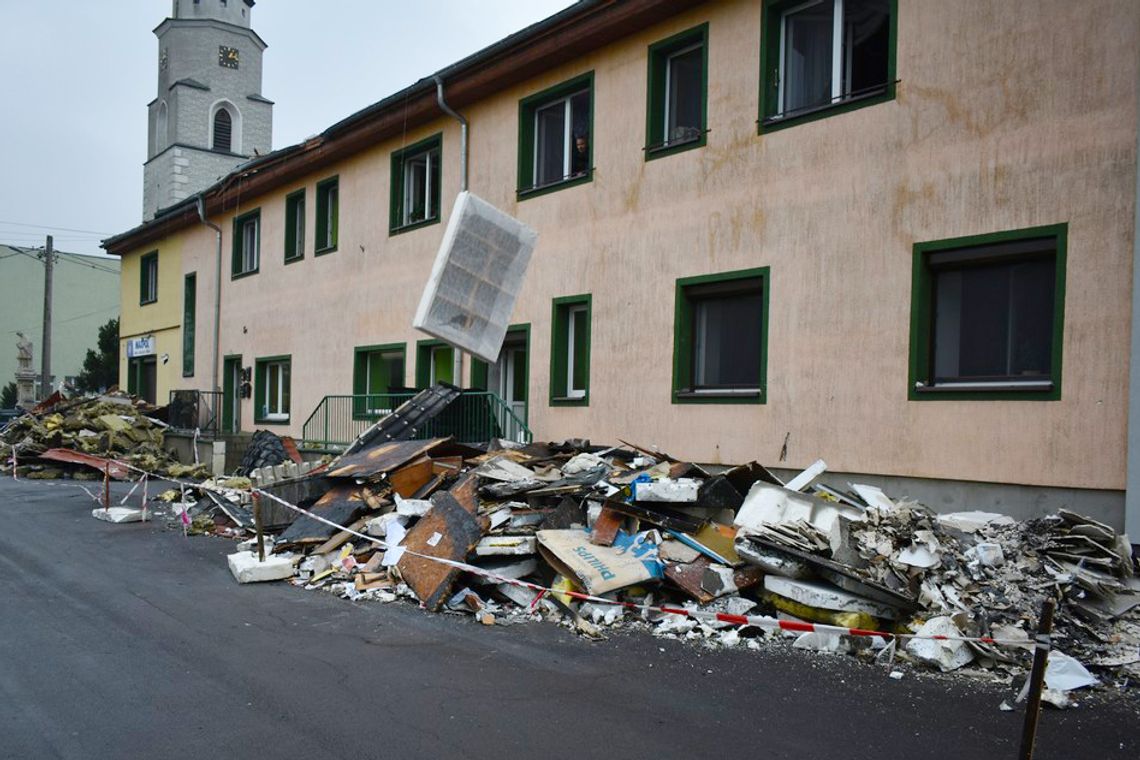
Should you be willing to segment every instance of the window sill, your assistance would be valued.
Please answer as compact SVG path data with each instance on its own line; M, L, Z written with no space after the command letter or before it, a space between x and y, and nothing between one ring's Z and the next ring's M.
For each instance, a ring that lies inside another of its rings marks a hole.
M139 305L144 306L156 303L158 298L148 300L140 300Z
M660 143L643 148L645 155L645 160L648 161L672 155L705 146L707 142L705 136L708 130L703 130L699 136L685 140L675 141L668 143Z
M389 227L389 235L392 236L413 231L420 228L429 226L440 223L440 215L434 217L396 227Z
M775 115L762 118L758 125L758 132L762 134L837 115L869 106L893 100L895 96L895 83L891 82L883 89L837 102L797 111L791 115Z
M1060 400L1060 386L1051 380L1035 381L946 382L935 384L917 382L911 387L910 400Z
M289 424L289 419L288 415L282 416L276 416L272 415L267 417L261 417L255 418L255 424Z
M304 254L298 256L286 257L284 260L284 264L288 265L294 263L304 260Z
M593 169L590 169L583 174L543 185L525 188L521 188L517 190L517 199L521 201L574 186L584 184L592 181Z
M759 404L764 403L764 393L762 389L722 389L694 390L673 390L673 403L749 404Z
M549 401L551 406L578 406L583 407L588 406L588 392L581 396L552 396Z
M324 248L316 249L313 256L319 256L324 255L335 252L337 249L337 245L332 245Z
M259 271L259 269L254 269L249 271L234 273L231 274L231 280L235 280L257 274Z

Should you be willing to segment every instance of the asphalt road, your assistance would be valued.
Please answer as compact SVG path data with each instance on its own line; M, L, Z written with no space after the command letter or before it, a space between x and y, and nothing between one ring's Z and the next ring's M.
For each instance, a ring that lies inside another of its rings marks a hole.
M630 758L752 757L781 758L1016 758L1023 714L997 709L1013 689L909 672L900 682L849 657L767 649L714 651L640 634L621 634L594 644L551 624L484 627L464 617L427 614L411 604L350 603L323 592L307 592L284 583L238 586L223 560L233 543L213 538L185 538L154 523L113 526L90 518L91 498L72 486L0 480L0 758L317 758L321 757ZM1135 758L1140 755L1140 724L1134 704L1085 702L1078 709L1043 713L1036 758Z

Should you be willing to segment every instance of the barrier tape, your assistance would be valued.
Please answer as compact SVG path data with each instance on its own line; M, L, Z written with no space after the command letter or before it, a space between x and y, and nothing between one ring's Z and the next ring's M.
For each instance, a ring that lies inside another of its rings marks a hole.
M914 639L985 644L994 646L1050 648L1049 636L1032 639L1002 639L985 636L978 637L898 633L760 616L716 612L616 600L577 591L555 589L519 579L502 576L480 567L463 562L416 552L405 547L394 547L379 538L362 533L298 506L262 489L251 488L251 492L323 524L371 543L384 550L403 548L405 554L446 565L471 574L534 591L537 595L530 605L531 611L546 594L564 594L577 600L622 607L642 614L653 613L673 615L688 618L701 623L719 623L743 627L751 626L766 630L779 630L797 633L827 633L866 638L880 638L892 645L896 642ZM148 472L125 462L127 468L140 474L143 479L152 478L179 486L184 505L187 486L225 495L227 490ZM184 509L180 516L185 535L188 525L188 517Z

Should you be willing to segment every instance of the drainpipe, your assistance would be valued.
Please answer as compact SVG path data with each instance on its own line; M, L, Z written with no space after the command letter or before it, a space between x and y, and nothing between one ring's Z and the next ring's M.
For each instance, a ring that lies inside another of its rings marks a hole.
M436 84L437 103L444 112L457 120L460 124L460 190L465 193L468 189L468 120L450 107L445 101L443 81L440 76L434 74L433 78ZM457 386L462 387L462 351L454 350L453 381Z
M212 389L215 393L220 390L219 381L219 366L218 362L220 341L221 276L222 266L222 231L220 227L207 219L205 213L204 194L200 193L197 197L197 210L201 222L215 231L216 235L216 267L215 290L214 319L214 334L212 356Z

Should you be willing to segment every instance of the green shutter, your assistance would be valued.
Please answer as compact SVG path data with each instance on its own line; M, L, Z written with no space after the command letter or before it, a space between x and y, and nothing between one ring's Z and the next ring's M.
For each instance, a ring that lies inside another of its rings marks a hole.
M195 367L196 300L196 272L185 275L184 282L184 299L183 336L183 377L190 377L194 375Z

